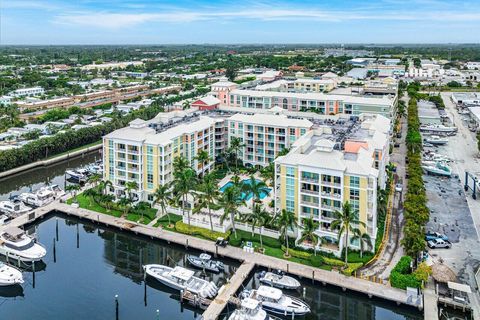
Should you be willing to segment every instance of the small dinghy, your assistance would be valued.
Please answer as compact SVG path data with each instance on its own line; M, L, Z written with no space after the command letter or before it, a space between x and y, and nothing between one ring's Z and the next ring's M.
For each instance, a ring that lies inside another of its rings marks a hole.
M198 277L194 276L194 271L178 266L174 268L157 264L149 264L143 266L146 274L154 278L165 285L174 289L179 290L188 291L194 294L196 294L203 298L213 298L218 294L218 289L215 283L207 281Z
M204 253L203 253L198 256L189 255L187 258L188 262L193 266L198 268L203 269L214 272L219 272L224 270L224 265L221 261L211 260L211 255Z
M21 272L15 268L7 265L2 262L0 262L0 286L8 286L12 285L21 284L24 282L23 277Z
M264 271L259 274L259 280L263 283L275 287L282 289L291 289L293 290L298 288L301 286L300 282L296 279L292 277L286 275L280 270L275 273L273 272L266 272Z
M261 285L258 289L250 290L245 290L242 294L243 298L248 298L256 300L260 302L264 310L270 313L286 316L299 316L304 315L310 312L310 308L305 302L300 299L286 295L279 289Z

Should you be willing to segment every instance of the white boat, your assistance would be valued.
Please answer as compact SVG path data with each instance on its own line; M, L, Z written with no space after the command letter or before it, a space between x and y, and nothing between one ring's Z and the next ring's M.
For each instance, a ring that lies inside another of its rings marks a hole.
M427 173L432 174L450 177L452 173L451 169L446 163L442 162L438 162L424 161L426 162L422 162L422 169L424 169Z
M436 152L425 152L423 156L424 160L429 161L435 161L446 162L450 162L451 160L451 159L443 155L435 153Z
M433 145L444 145L448 143L448 139L446 138L444 138L434 135L431 136L426 138L425 137L424 141Z
M270 318L267 314L265 310L263 310L259 301L248 298L242 300L241 304L240 309L235 310L230 316L227 320L270 320Z
M7 259L11 259L16 261L19 260L23 262L31 262L40 261L46 254L46 249L41 245L37 243L22 230L16 227L11 227L3 231L0 235L0 254L1 254L7 257Z
M194 271L178 266L174 268L157 264L143 265L145 273L167 286L179 290L185 290L204 298L213 298L218 294L218 289L215 283L207 281L198 277L194 276Z
M287 316L299 316L304 315L310 312L310 308L305 302L300 299L286 295L279 289L261 285L258 289L244 291L243 297L256 300L261 302L262 307L266 312Z
M300 282L296 279L292 277L285 275L283 272L279 271L275 273L273 272L264 272L260 273L259 278L260 282L275 287L283 289L296 289L301 286Z
M424 125L420 127L420 131L429 132L434 132L453 133L458 131L457 127L450 127L442 125Z
M2 262L0 262L0 286L8 286L17 284L21 284L24 282L22 273L17 269L13 267L9 266Z
M59 198L65 195L66 194L65 191L60 188L59 185L55 184L50 185L46 186L45 186L39 189L39 191L42 190L46 190L54 193L54 197L57 198Z
M7 215L16 216L26 213L32 210L32 208L28 206L27 206L21 201L17 199L17 200L8 201L10 200L2 201L0 201L0 212L7 214Z
M20 194L19 199L24 203L27 205L37 207L41 207L46 205L54 201L55 194L54 192L47 189L40 189L35 193L24 193Z
M219 272L223 270L224 270L224 264L220 261L212 260L210 255L205 253L203 253L198 256L188 255L187 258L188 262L193 266L198 268L203 269L214 272Z
M87 181L87 177L84 173L80 172L77 170L68 170L65 172L67 176L67 179L70 179L77 182L85 182Z

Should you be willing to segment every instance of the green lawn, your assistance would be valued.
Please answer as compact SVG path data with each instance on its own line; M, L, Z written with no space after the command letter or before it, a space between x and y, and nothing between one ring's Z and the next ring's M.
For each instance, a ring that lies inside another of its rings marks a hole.
M107 209L101 206L92 199L90 199L82 194L80 193L75 197L68 200L67 199L67 204L71 204L74 202L74 198L79 205L80 209L81 208L113 216L118 217L122 216L123 212L122 212L118 210L112 209L108 211Z
M170 218L170 220L172 224L176 224L175 223L182 220L182 216L170 213L170 214L164 216L158 219L156 223L155 222L154 227L159 227L161 224L162 228L174 231L175 228L169 228L168 225L169 224L168 219L168 215Z

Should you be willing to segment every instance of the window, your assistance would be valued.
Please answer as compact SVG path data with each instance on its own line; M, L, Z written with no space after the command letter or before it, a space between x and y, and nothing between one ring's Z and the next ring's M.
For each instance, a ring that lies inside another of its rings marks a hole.
M350 187L353 188L359 188L360 186L360 177L354 176L350 176Z

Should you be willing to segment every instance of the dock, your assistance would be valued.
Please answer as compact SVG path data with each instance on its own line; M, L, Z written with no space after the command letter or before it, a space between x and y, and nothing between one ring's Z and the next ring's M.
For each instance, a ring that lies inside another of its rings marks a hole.
M257 265L272 270L280 270L315 282L324 285L330 285L342 288L343 291L350 290L365 294L370 298L374 297L417 308L423 310L423 297L421 296L414 300L409 298L406 291L370 281L344 275L337 272L329 271L257 253L246 252L240 248L231 246L219 247L214 242L186 235L180 235L175 232L140 224L124 219L72 206L58 201L54 201L48 205L37 209L30 213L14 219L8 225L0 227L0 231L9 226L21 227L26 224L30 224L35 222L50 213L56 211L83 219L89 220L94 223L132 232L138 235L142 235L153 239L157 239L191 248L210 253L215 256L228 257L242 262L242 264L230 281L219 293L217 297L206 310L204 319L208 320L215 319L222 311L228 302L240 288L246 278Z

